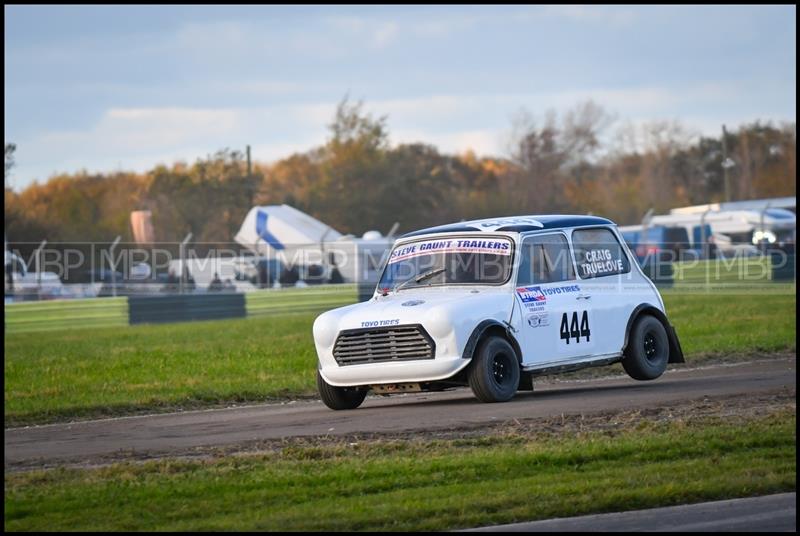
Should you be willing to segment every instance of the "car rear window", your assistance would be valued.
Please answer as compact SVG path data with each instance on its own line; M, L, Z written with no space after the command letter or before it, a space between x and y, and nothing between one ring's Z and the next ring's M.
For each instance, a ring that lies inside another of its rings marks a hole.
M601 228L581 229L573 232L572 239L579 275L583 279L588 279L626 273L630 271L630 264L626 254L614 234L610 230Z

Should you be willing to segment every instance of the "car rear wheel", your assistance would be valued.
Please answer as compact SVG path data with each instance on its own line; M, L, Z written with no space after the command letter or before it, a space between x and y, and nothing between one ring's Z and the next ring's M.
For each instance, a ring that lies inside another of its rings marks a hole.
M633 378L639 380L651 380L660 377L666 369L669 358L669 342L666 331L660 321L651 315L641 315L635 322L630 334L622 364L626 372Z
M520 372L516 354L508 341L498 336L493 336L484 340L479 346L473 358L468 375L468 381L471 388L476 397L483 402L505 402L513 397L519 385Z
M329 408L336 410L354 409L360 406L367 394L367 389L355 389L333 386L327 383L317 371L317 387L322 400Z

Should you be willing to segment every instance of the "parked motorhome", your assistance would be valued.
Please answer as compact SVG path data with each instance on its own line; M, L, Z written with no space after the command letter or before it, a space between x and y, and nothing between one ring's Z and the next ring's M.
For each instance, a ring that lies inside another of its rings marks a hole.
M638 257L646 255L648 251L661 250L672 250L679 259L687 249L706 258L718 254L729 257L735 255L758 255L764 245L794 244L796 239L796 215L786 208L774 208L766 204L761 208L749 208L717 210L718 206L692 207L673 209L670 214L651 217L646 224L620 227L621 232Z

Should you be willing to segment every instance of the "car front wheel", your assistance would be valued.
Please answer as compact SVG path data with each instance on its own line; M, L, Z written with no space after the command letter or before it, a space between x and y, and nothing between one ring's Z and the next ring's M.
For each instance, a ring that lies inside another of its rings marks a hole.
M626 372L633 378L637 380L651 380L660 377L666 369L669 357L669 342L665 328L659 320L650 315L642 315L635 322L630 334L622 364Z
M516 392L519 382L520 375L519 364L514 350L508 341L498 336L493 336L484 340L479 346L473 358L468 375L468 382L475 396L483 402L503 402L512 398Z
M360 406L367 394L367 390L363 389L353 389L334 386L327 383L317 371L317 387L322 400L329 408L336 410L341 410L354 409Z

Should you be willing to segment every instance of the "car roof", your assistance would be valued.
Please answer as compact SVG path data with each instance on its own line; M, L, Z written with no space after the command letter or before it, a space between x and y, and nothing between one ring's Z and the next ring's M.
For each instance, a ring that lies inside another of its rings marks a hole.
M615 225L612 221L602 217L574 215L530 215L526 216L517 216L492 218L454 223L419 230L404 234L402 238L438 233L491 232L515 232L519 233L547 229L555 229L595 225Z

